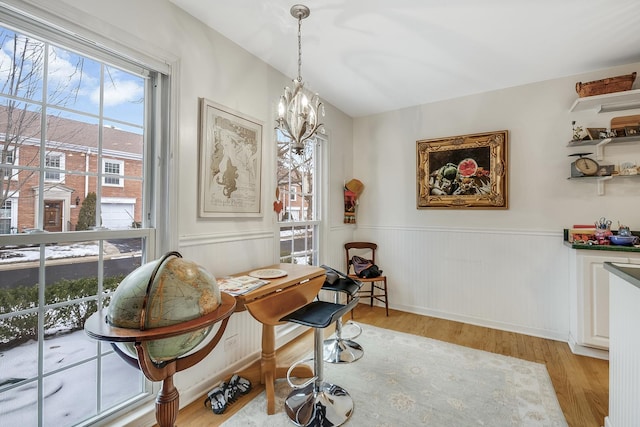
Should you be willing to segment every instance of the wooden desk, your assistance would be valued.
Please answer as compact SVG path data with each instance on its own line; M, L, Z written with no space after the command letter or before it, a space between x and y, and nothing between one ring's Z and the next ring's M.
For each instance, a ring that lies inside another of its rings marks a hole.
M325 269L313 266L282 263L264 267L280 269L288 272L287 276L275 279L269 279L270 283L245 294L236 297L236 311L248 310L251 315L262 324L261 382L265 385L267 400L267 414L275 414L274 382L277 378L285 378L289 366L277 366L275 346L275 326L285 322L279 322L281 318L312 301L317 295L325 281ZM309 378L313 376L312 370L306 366L301 366L293 369L293 375L302 378ZM236 275L249 274L245 272Z

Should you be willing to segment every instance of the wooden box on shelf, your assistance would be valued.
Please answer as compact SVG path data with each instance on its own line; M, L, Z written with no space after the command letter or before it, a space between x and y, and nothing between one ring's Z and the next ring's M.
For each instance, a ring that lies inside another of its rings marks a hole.
M631 90L636 76L636 72L631 73L631 74L602 79L585 83L580 82L576 83L576 91L580 98L598 95Z

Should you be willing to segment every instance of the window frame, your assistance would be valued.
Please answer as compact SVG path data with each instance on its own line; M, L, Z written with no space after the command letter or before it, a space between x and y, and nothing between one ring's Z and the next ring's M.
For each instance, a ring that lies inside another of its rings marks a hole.
M157 74L157 79L146 85L145 97L148 103L145 113L145 136L151 143L145 144L142 187L145 195L142 199L143 227L124 231L95 230L84 233L71 232L29 233L17 235L0 235L0 246L18 244L39 246L42 254L46 245L62 241L82 241L93 238L101 241L118 238L144 238L147 243L144 247L143 256L145 260L155 259L157 254L174 247L177 240L177 200L176 192L166 191L177 187L177 183L169 180L170 175L176 176L177 164L172 158L172 153L176 151L176 131L174 126L177 120L177 112L169 106L178 99L176 89L171 83L176 77L177 58L157 59L126 47L110 38L101 37L69 21L60 18L44 10L38 10L39 14L48 15L46 20L2 4L0 8L1 25L19 33L26 34L84 55L94 53L93 58L120 68L142 72L148 69ZM132 412L132 401L120 404L108 411L98 412L97 416L79 423L83 424L99 422L107 417L115 418L120 413ZM147 393L135 401L152 401L161 385L145 380ZM38 421L40 426L45 425L42 416L43 402L39 400L37 407L39 412ZM43 224L43 196L41 196L38 223ZM44 169L41 173L40 188L44 188ZM40 260L41 269L45 268L45 260ZM149 122L149 114L157 118ZM47 308L38 308L39 313ZM102 264L102 255L98 260ZM98 299L103 297L98 292Z
M313 178L312 207L314 216L313 220L301 219L304 208L304 193L300 193L300 197L296 197L296 201L303 200L298 213L298 218L284 221L277 218L275 222L277 236L275 253L278 262L293 262L294 255L281 257L282 233L288 229L294 234L296 228L313 228L312 244L309 248L305 237L305 256L311 255L311 265L320 265L323 244L326 237L324 231L324 216L327 197L324 191L327 171L325 165L328 155L328 137L324 135L316 135L313 141L307 141L306 144L312 144L314 160L313 171ZM303 182L298 185L290 180L285 185L287 189L282 189L281 201L283 201L284 207L291 203L290 197L292 193L291 188L298 188L302 191L304 187ZM276 148L276 170L278 167L278 145L288 141L277 129L275 134ZM291 154L291 147L287 152ZM286 261L286 257L292 260ZM293 240L291 245L295 246ZM293 216L290 210L290 217ZM276 185L278 189L278 181Z

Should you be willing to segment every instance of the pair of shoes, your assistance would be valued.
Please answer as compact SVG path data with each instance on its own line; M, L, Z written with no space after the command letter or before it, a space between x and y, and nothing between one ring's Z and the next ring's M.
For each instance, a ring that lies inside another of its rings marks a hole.
M210 404L213 412L216 414L222 414L226 409L227 405L235 402L239 396L247 394L251 389L251 385L250 381L235 374L234 374L228 382L223 382L209 392L207 398L204 403L205 407Z

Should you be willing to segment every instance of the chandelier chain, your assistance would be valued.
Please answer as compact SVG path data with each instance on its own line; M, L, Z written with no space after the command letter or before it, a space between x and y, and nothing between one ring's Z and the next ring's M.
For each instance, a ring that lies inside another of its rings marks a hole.
M302 63L301 56L301 48L302 50L301 41L301 28L302 16L298 14L298 80L302 82L301 73L301 67Z

